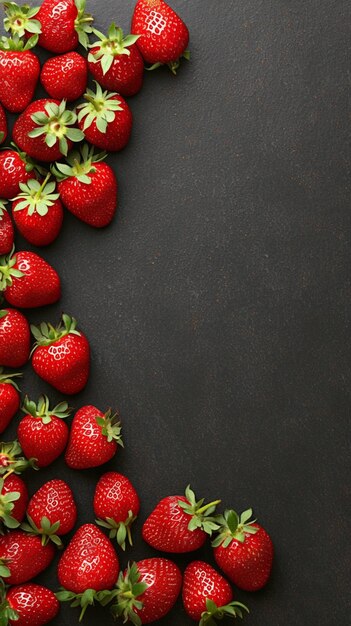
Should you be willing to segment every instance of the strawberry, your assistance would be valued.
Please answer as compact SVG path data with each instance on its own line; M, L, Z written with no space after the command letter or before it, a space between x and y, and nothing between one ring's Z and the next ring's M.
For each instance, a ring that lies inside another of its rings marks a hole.
M35 458L37 467L41 468L49 465L62 454L67 444L69 433L68 427L63 420L70 415L70 411L66 402L62 402L54 408L50 410L49 398L43 394L40 398L37 405L26 396L23 405L23 410L25 417L19 422L17 436L26 458Z
M121 426L118 420L118 414L112 415L111 409L104 414L100 410L93 406L83 406L75 415L71 427L69 440L65 455L65 459L68 466L73 469L85 469L99 466L105 464L114 457L118 449L118 445L123 446L123 442L121 436Z
M28 251L23 251L0 257L0 292L3 291L7 301L13 306L21 308L33 308L47 305L56 302L61 297L61 288L59 276L52 266L47 263L43 258L36 254Z
M132 545L131 526L138 514L140 509L140 503L138 495L135 489L128 478L116 472L109 472L101 476L96 486L94 497L94 511L95 515L98 519L96 524L108 529L110 539L115 538L124 551L127 537L131 546Z
M119 561L111 542L102 532L99 528L92 524L85 524L79 528L61 557L58 566L58 578L63 589L57 595L59 600L72 602L72 606L82 606L81 620L88 606L93 604L99 592L111 589L117 580L119 571Z
M41 183L36 179L32 179L25 183L20 183L21 193L13 199L12 210L12 214L16 225L19 231L26 240L30 243L37 246L46 246L52 243L59 235L63 221L63 208L58 193L55 193L56 189L56 182L49 182L50 174Z
M179 66L179 61L182 56L189 59L189 54L187 50L189 39L189 33L188 29L182 20L164 0L137 0L132 19L131 32L140 36L137 42L137 45L145 61L156 66L167 64L174 73Z
M82 96L86 90L88 75L88 68L86 59L76 52L72 52L51 58L45 62L42 68L40 78L42 85L51 97L60 100L74 101Z
M25 153L18 150L14 143L14 149L7 149L0 152L0 198L11 199L19 193L20 190L19 183L25 183L30 179L35 177L35 172L36 166L30 158Z
M11 308L0 310L0 363L5 366L14 368L23 366L29 360L30 346L30 330L28 322L24 315L16 310Z
M41 99L33 102L23 111L14 124L13 133L14 140L21 150L23 150L31 157L40 161L51 162L60 159L62 155L66 155L72 146L72 142L80 142L85 137L79 129L71 127L75 125L77 117L73 111L67 110L65 101L60 102L54 99Z
M240 517L232 510L227 510L219 520L221 525L218 536L213 542L215 559L219 567L236 586L246 591L257 591L266 585L270 577L273 557L273 543L267 532L254 521L249 521L252 515L252 510L248 509Z
M26 43L17 36L19 35L14 35L13 39L1 38L0 45L0 100L3 106L12 113L23 111L31 102L39 78L40 70L40 64L38 58L30 49L37 44L37 34L30 38Z
M203 506L203 499L197 502L194 492L188 486L185 492L185 496L169 496L162 499L144 523L142 531L143 539L154 548L158 550L175 553L183 553L197 550L205 543L207 536L212 534L213 530L219 529L213 515L216 505L220 503L220 499Z
M0 520L5 527L12 529L18 527L23 520L25 515L29 497L27 487L23 480L18 476L12 473L4 478L0 478Z
M4 374L2 366L0 368L0 433L2 433L7 427L19 409L20 405L20 392L18 387L13 379L22 375L18 373L12 374Z
M39 45L53 53L59 54L72 51L77 47L80 42L86 49L89 40L87 35L92 32L92 27L93 17L89 14L85 13L86 0L44 0L36 17L39 21L41 25L41 33L39 37Z
M215 569L205 562L201 561L194 561L188 565L184 572L182 596L184 608L188 616L199 622L199 626L211 625L215 625L215 618L220 620L227 616L235 618L238 616L243 617L242 609L248 612L247 607L239 602L234 602L232 589L227 581Z
M137 35L129 35L124 37L122 29L117 27L112 23L106 35L94 29L94 34L98 36L99 40L89 46L90 50L88 57L88 63L89 69L94 78L106 89L122 94L124 96L131 96L139 92L143 84L144 62L136 44L138 37Z
M12 221L5 207L7 203L6 201L0 200L0 255L5 255L10 253L14 244L14 229Z
M16 439L15 441L5 442L0 442L0 476L5 477L13 473L19 474L31 467L34 467L34 459L28 459L23 456L23 452L19 443Z
M116 93L107 91L103 92L99 84L96 82L96 93L89 88L84 96L87 102L82 104L77 107L79 111L78 118L78 126L84 133L86 139L93 145L99 148L110 152L122 150L128 143L130 138L133 120L131 111L126 101Z
M105 153L95 155L93 150L85 143L80 152L74 151L67 158L68 165L61 163L56 163L53 172L59 181L58 188L62 202L71 213L84 222L94 227L99 228L107 226L112 220L115 214L117 206L117 196L118 186L114 172L107 164L100 162L106 157Z
M6 592L6 597L2 594L0 614L0 623L21 626L43 626L54 619L58 613L60 606L59 602L53 592L47 588L34 583L30 583L12 587Z
M39 536L29 534L21 530L13 530L6 535L0 538L0 559L5 561L10 572L7 582L12 585L21 584L30 580L35 577L49 566L55 555L55 549L52 543L43 546Z
M1 104L0 105L0 144L2 144L5 140L7 136L7 123L6 114Z
M32 332L36 340L32 358L32 365L35 373L62 393L72 395L79 393L85 386L88 380L90 367L90 347L87 338L76 327L77 323L75 319L63 314L61 323L55 328L50 324L42 323L39 327L31 326Z

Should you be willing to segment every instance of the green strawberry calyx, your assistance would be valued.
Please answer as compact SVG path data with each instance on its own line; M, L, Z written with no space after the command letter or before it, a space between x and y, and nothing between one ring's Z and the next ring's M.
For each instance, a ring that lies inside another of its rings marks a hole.
M41 34L41 24L37 19L33 19L39 11L39 7L32 7L27 4L20 6L14 2L2 2L6 16L4 20L4 27L7 32L11 32L14 36L16 33L19 37L23 37L26 33L37 34Z
M11 574L10 570L8 566L12 560L4 558L0 558L0 585L4 584L2 579L10 576ZM0 605L2 608L2 603L0 600ZM0 617L1 615L1 607L0 609Z
M21 201L12 209L15 211L20 211L26 209L29 216L31 216L36 213L41 216L47 215L51 206L58 200L59 194L54 192L56 188L56 183L52 181L48 182L52 174L48 174L44 181L41 183L36 179L31 179L26 182L28 183L18 183L22 192L12 199L14 201Z
M189 50L185 50L181 57L175 61L171 62L167 64L168 67L175 76L181 64L181 59L184 58L189 61L191 57L191 54ZM160 62L157 62L150 66L145 68L148 71L153 71L158 68L163 66L164 64Z
M125 622L130 621L136 626L141 626L142 622L140 618L135 611L135 609L141 610L144 604L139 599L149 586L141 580L141 576L136 563L134 562L128 565L126 573L120 572L119 577L114 590L110 591L103 591L98 594L98 600L103 607L112 602L111 609L112 614L115 618L120 617L124 618Z
M28 459L24 457L21 446L17 440L9 442L0 442L0 475L4 479L8 476L13 473L19 474L30 468L36 469L34 459Z
M102 418L100 415L95 418L97 423L101 428L102 435L106 436L108 443L115 442L122 447L124 447L123 441L121 435L121 429L122 431L121 423L119 420L119 416L118 412L113 414L111 409L109 409Z
M251 519L253 512L251 508L242 513L240 516L233 510L226 510L223 516L218 516L217 520L220 527L218 535L212 543L213 548L221 545L226 549L234 539L244 544L247 534L256 534L259 528L253 525L257 520L249 520Z
M48 100L44 106L45 111L40 111L31 115L31 119L37 126L27 134L31 138L35 138L43 136L47 147L52 148L58 141L61 154L67 157L68 151L68 139L74 142L81 142L84 138L84 133L80 130L73 127L77 121L77 117L76 113L70 110L66 109L66 101L63 99L59 105L52 101Z
M4 526L10 529L18 528L20 524L12 515L13 510L15 505L15 502L20 499L21 495L20 493L16 491L4 493L2 493L4 485L4 479L0 477L0 520L3 525Z
M37 526L32 518L27 513L27 517L28 523L25 522L21 524L21 529L33 535L41 535L41 542L43 546L47 545L51 540L57 547L62 548L63 546L61 539L58 537L57 532L60 526L60 522L58 521L52 524L48 518L49 517L44 516L41 518L40 527Z
M125 37L121 28L112 23L108 30L107 36L101 32L93 28L93 32L98 38L100 40L90 45L89 48L93 48L95 52L90 52L88 56L88 61L94 63L101 63L101 67L104 75L109 71L116 57L120 55L130 55L129 47L136 43L140 35L128 35Z
M200 623L199 621L199 626L216 626L216 618L220 620L226 617L231 617L235 618L238 617L243 618L243 611L249 613L249 609L243 604L239 602L235 601L223 606L218 607L215 602L208 598L206 600L206 611L202 612Z
M186 502L178 500L179 505L187 515L191 516L188 526L189 531L193 531L197 529L201 529L211 536L214 531L219 529L219 524L217 523L217 519L213 514L215 511L217 505L222 501L220 499L204 505L204 499L197 501L195 495L189 484L185 491Z
M5 291L7 287L11 286L13 282L13 278L21 278L25 275L23 272L15 268L17 258L15 254L15 248L13 247L9 255L0 256L0 292Z
M79 110L78 121L81 122L84 118L83 132L87 130L95 121L97 129L102 133L105 134L108 128L108 124L114 121L116 116L116 111L122 111L121 102L118 98L118 94L113 92L103 91L100 85L95 80L96 92L88 88L84 96L84 97L87 102L79 105L77 108Z
M39 35L35 34L26 41L20 38L17 33L11 38L3 36L0 39L0 50L5 51L22 52L26 52L30 50L35 47L38 42L38 36Z
M2 219L4 215L7 211L6 207L7 203L7 201L5 200L0 200L0 220Z
M19 156L25 165L25 169L28 174L33 171L37 172L45 177L47 175L47 171L38 164L31 159L25 152L20 150L18 146L14 142L10 142L13 149ZM5 147L0 149L9 150Z
M49 398L45 395L41 395L37 404L26 396L23 402L22 410L25 414L37 419L41 419L44 424L48 424L52 421L52 417L63 419L67 418L71 414L71 410L69 407L67 402L62 402L60 403L52 409L50 409L50 403Z
M131 526L137 517L131 510L129 510L127 519L124 521L117 521L111 517L107 517L104 519L97 519L96 521L97 525L109 530L109 539L115 539L121 548L125 551L126 547L126 540L128 539L129 544L132 546L133 544L131 532Z
M70 606L74 608L77 607L81 607L81 611L79 619L79 622L81 622L83 618L88 607L94 605L96 599L99 601L100 594L110 594L110 591L102 591L98 592L93 589L87 589L82 593L76 594L63 588L61 588L55 595L59 601L64 602L71 602Z
M0 384L9 384L13 386L18 392L20 391L19 387L13 379L16 378L22 377L22 373L17 372L8 374L9 373L5 374L3 369L4 368L0 367ZM6 316L7 311L0 311L0 319ZM2 313L6 313L3 316Z
M80 182L84 184L91 184L92 180L90 175L95 173L97 171L93 164L104 160L107 156L107 152L95 153L94 147L91 147L87 144L83 144L79 150L70 152L66 160L67 163L56 162L54 166L52 166L51 170L54 176L60 181L70 178L75 178Z
M7 587L2 579L3 576L6 577L10 576L10 571L6 565L1 565L6 561L0 558L0 626L8 626L8 624L11 624L20 619L19 613L14 609L10 605L6 598ZM7 571L7 573L2 573L2 570Z
M79 42L86 50L89 43L89 36L87 36L93 32L92 24L94 20L93 16L90 14L85 12L86 4L86 0L75 0L75 4L78 12L74 23L75 29L78 35Z
M39 326L31 325L31 331L36 341L33 347L32 354L38 346L49 346L66 336L70 334L81 336L81 333L76 329L77 323L76 319L65 314L62 315L62 320L56 328L49 323L42 322Z

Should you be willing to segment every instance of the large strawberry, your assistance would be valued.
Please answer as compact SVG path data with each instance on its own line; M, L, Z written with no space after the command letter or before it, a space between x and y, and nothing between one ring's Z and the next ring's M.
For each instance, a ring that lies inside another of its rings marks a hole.
M80 152L76 151L71 152L66 160L68 164L56 163L53 172L60 182L58 188L62 202L69 211L82 221L94 227L99 228L107 226L112 220L115 214L117 206L117 195L118 187L116 177L111 167L101 161L106 157L105 153L94 155L94 148L89 148L88 144L84 144Z
M23 520L25 515L29 497L27 487L23 480L18 476L13 473L4 478L0 478L0 520L4 526L11 529L18 527Z
M68 101L73 101L81 97L84 93L86 89L88 77L88 68L86 59L75 51L48 59L44 64L41 71L40 79L43 86L49 95L53 98L60 100L64 99Z
M28 459L23 456L23 452L19 443L16 439L15 441L5 442L0 442L0 476L7 477L14 473L19 474L34 466L34 459Z
M183 553L197 550L205 543L207 536L219 527L214 517L212 517L219 500L204 505L204 500L197 501L194 493L188 485L184 496L168 496L160 501L143 525L142 534L144 540L155 549L168 552Z
M5 561L10 572L10 576L5 581L12 585L21 584L30 580L35 577L49 566L55 555L55 549L53 543L49 542L46 546L42 545L41 538L37 535L29 534L21 530L14 530L0 538L0 559Z
M52 243L59 235L63 221L63 208L57 192L56 194L56 185L54 181L49 182L50 173L42 183L36 179L32 179L25 183L20 183L21 193L13 199L12 209L12 213L16 226L24 238L32 244L38 246L46 246Z
M53 53L60 54L74 50L80 42L86 49L89 41L88 34L92 32L92 27L93 17L89 14L85 13L86 0L52 0L44 0L37 15L36 16L41 25L41 33L39 37L39 45Z
M96 486L94 497L94 511L95 515L98 519L97 524L108 529L110 538L116 538L119 545L125 550L126 538L132 546L131 526L135 520L140 510L140 503L138 495L135 489L129 479L123 475L116 472L109 472L101 476Z
M78 126L84 133L86 139L93 145L101 149L109 152L122 150L128 144L131 133L133 120L132 113L126 101L119 94L112 92L103 92L100 85L96 82L96 93L89 88L84 97L87 102L82 104L77 107L79 111L78 118Z
M0 362L3 366L14 368L21 367L29 360L30 346L30 329L28 321L22 313L14 309L9 308L0 310Z
M90 45L90 51L88 57L89 70L96 80L105 88L109 90L118 92L124 96L131 96L139 92L143 84L144 62L136 44L138 37L137 35L129 35L124 37L122 29L112 24L108 31L107 36L100 32L94 29L94 33L99 37L100 40Z
M137 0L133 15L131 30L132 34L141 35L137 41L137 45L144 59L155 66L167 63L174 73L179 66L179 61L182 56L189 58L187 49L189 41L189 32L184 22L164 0Z
M67 444L69 434L69 430L64 420L70 413L67 402L62 402L52 409L50 409L49 398L44 395L39 398L38 404L32 401L26 396L22 409L26 416L19 422L17 434L19 442L26 457L36 459L36 465L40 468L45 467L49 465L62 454Z
M72 111L66 109L66 102L53 99L44 98L31 103L16 120L13 130L13 138L17 145L31 157L40 161L51 162L60 159L63 155L67 155L68 151L72 148L72 142L80 142L84 137L83 133L78 129L74 128L77 118L76 114Z
M36 176L36 170L38 166L23 152L19 151L13 143L14 149L7 149L0 151L0 198L11 199L19 193L20 189L20 183L25 183L30 179Z
M271 574L273 555L273 543L267 532L254 521L249 521L252 515L252 510L248 509L240 517L232 510L227 510L219 520L221 525L218 536L213 542L215 559L218 565L231 581L238 587L246 591L257 591L266 585Z
M21 251L5 256L0 257L0 292L2 291L6 299L10 305L21 308L34 308L51 304L59 300L61 293L61 288L60 279L57 273L52 266L47 263L43 258L36 254L28 251Z
M9 624L12 626L43 626L53 620L59 611L60 605L54 593L47 588L33 583L28 583L11 587L6 593L2 592L0 612L0 623L6 626Z
M39 78L40 70L40 64L38 58L30 49L36 45L38 37L35 35L29 39L25 44L16 34L13 39L2 38L0 42L0 101L4 107L13 113L22 111L28 106L32 99Z
M226 617L243 617L243 610L248 611L247 607L239 602L233 601L233 593L231 587L224 577L219 574L214 568L207 563L202 561L194 561L188 565L184 572L182 596L184 608L189 617L199 622L199 626L214 626L216 618L220 620Z
M68 466L73 469L85 469L99 466L105 464L115 456L119 445L123 447L123 442L121 436L121 426L118 420L118 414L112 415L111 409L105 414L95 407L90 405L82 407L75 415L71 427L69 440L65 455L65 459Z
M2 144L5 140L7 136L7 123L6 114L1 104L0 105L0 144Z
M76 327L77 323L75 319L63 314L61 323L55 328L50 324L43 323L38 327L32 326L32 332L36 340L32 358L32 365L35 373L62 393L72 395L79 393L85 386L88 380L90 367L90 347L87 338Z
M22 375L18 373L10 374L5 374L2 367L0 367L0 433L2 433L7 427L19 409L20 405L20 392L16 383L13 379Z
M0 200L0 255L6 255L10 253L14 244L14 229L12 221L8 212L5 207L6 205L6 201Z

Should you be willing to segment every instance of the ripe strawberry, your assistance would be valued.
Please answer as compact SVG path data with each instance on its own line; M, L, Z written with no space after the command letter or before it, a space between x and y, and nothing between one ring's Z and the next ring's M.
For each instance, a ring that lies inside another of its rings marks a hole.
M73 127L76 123L77 117L73 111L67 110L65 101L60 102L54 99L40 99L31 103L16 120L13 130L13 138L17 145L31 157L40 161L51 162L60 159L63 155L67 155L68 151L72 148L72 142L80 142L84 137L83 133L78 129Z
M12 221L8 212L5 207L6 201L0 200L0 255L6 255L10 253L14 244L14 229Z
M36 166L30 158L25 153L18 150L14 143L13 145L15 149L7 149L0 152L0 198L11 199L19 193L20 189L19 184L27 182L30 179L35 177L35 172Z
M249 521L253 511L249 509L242 514L240 519L233 509L226 512L219 520L221 524L218 536L213 542L215 559L218 565L232 582L238 587L246 591L256 591L265 586L270 576L273 557L273 544L267 532L254 521Z
M11 308L0 310L0 362L3 366L14 368L21 367L29 360L30 346L30 330L28 322L24 315L16 310Z
M66 402L62 402L54 408L50 410L49 400L47 396L43 395L39 397L38 406L26 396L22 409L26 416L20 421L17 433L20 444L26 457L35 459L37 467L41 468L49 465L62 454L67 444L69 433L68 427L63 420L70 415L70 411Z
M0 257L0 292L2 291L8 302L13 306L21 308L33 308L47 305L56 302L61 297L61 288L59 276L52 266L47 263L43 258L36 254L28 251L23 251Z
M25 458L20 445L18 441L0 442L0 476L5 478L14 473L19 474L31 467L34 467L34 460Z
M237 616L243 617L242 609L248 612L247 607L239 602L233 602L233 592L228 582L215 569L205 562L201 561L194 561L188 565L184 573L182 596L184 608L189 617L199 622L199 626L204 626L207 624L215 624L215 618L222 619L226 616L236 618Z
M7 123L6 114L1 104L0 105L0 144L2 144L5 140L7 136Z
M74 101L82 96L86 90L88 75L88 68L86 59L76 52L69 53L48 59L44 64L42 68L40 77L42 85L50 96L58 100Z
M86 48L89 41L88 34L92 32L92 27L93 17L89 14L85 13L86 0L62 0L59 2L56 0L44 0L37 15L37 18L41 25L41 33L39 37L39 45L53 53L59 54L71 51L78 47L79 42Z
M93 145L109 152L122 150L128 144L131 133L133 120L131 111L126 101L116 93L103 91L98 83L96 83L96 93L89 89L84 97L88 101L76 107L79 111L78 118L78 126L84 133L86 139Z
M122 29L115 26L115 24L111 24L107 36L100 32L94 29L94 34L98 36L99 40L89 46L90 50L88 57L88 63L89 69L94 78L106 89L119 93L124 96L131 96L139 92L143 84L144 62L136 44L138 37L137 35L129 35L124 37Z
M137 45L143 57L147 62L158 66L162 64L168 64L174 74L179 66L179 61L182 56L189 59L189 54L187 48L189 41L189 32L185 24L169 5L163 0L137 0L132 19L131 33L140 35Z
M175 553L183 553L197 550L205 543L207 536L219 527L214 517L211 517L215 510L216 505L220 503L220 499L203 506L203 499L197 502L194 492L188 486L185 492L185 496L169 496L161 500L145 522L142 531L143 539L154 548L158 550Z
M12 585L21 584L30 580L35 577L49 566L55 555L55 549L52 543L43 546L40 537L36 535L32 535L20 530L13 530L4 536L0 537L0 559L5 561L10 572L6 582Z
M115 538L124 551L127 537L131 546L132 545L131 526L138 514L140 509L140 503L138 495L135 489L128 478L116 472L108 472L101 477L96 486L94 497L94 511L95 515L98 519L97 524L110 530L109 538Z
M0 519L3 525L4 526L11 529L17 528L24 519L29 497L27 487L23 480L18 476L13 473L5 477L0 479Z
M68 165L57 162L52 171L59 180L58 188L62 202L71 213L84 222L94 227L99 228L107 226L112 220L115 214L117 206L117 194L118 186L114 172L107 164L100 162L106 157L105 153L94 155L94 149L85 144L80 151L73 151L67 158Z
M31 101L39 78L40 70L40 64L38 58L31 50L36 44L38 39L36 35L30 38L26 43L17 36L19 35L14 35L13 39L2 38L0 44L0 100L3 106L12 113L23 111Z
M2 623L20 626L43 626L55 618L58 613L60 606L59 602L53 592L45 587L32 583L11 587L6 594L6 598L2 597L1 616L5 621Z
M12 374L4 374L2 366L0 368L0 433L2 433L7 427L19 409L20 405L20 391L17 385L13 379L22 375L18 373Z
M68 466L73 469L84 469L101 466L113 458L118 449L118 445L123 446L123 442L121 436L121 426L118 420L118 415L112 415L111 409L104 414L100 410L93 406L83 406L75 415L71 427L69 440L65 455L65 459Z
M24 238L32 244L38 246L46 246L52 243L59 235L63 221L63 208L58 193L55 193L56 187L55 182L49 182L50 173L42 183L33 178L26 183L20 183L21 193L14 198L12 206L12 213L16 226Z
M32 332L36 340L32 360L33 369L40 377L62 393L72 395L79 393L85 386L88 380L90 367L90 347L87 339L82 332L76 330L77 321L63 313L61 323L55 328L50 324L42 323L39 327L31 326Z

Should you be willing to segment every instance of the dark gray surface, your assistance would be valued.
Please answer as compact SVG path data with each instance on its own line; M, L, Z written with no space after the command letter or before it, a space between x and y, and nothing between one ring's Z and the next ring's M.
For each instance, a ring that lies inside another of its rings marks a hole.
M251 507L275 540L276 554L273 577L268 587L258 595L236 594L251 607L250 626L339 625L349 623L348 582L350 555L346 509L350 494L348 445L350 365L349 315L350 277L349 156L347 146L347 81L350 13L348 3L336 1L173 0L173 5L190 25L192 62L183 66L176 80L164 70L147 76L142 94L129 101L135 115L133 138L127 150L108 161L115 165L120 185L119 215L111 227L98 233L67 215L61 238L43 254L58 269L63 281L63 299L57 306L30 314L31 321L57 321L62 310L76 316L92 344L93 364L89 387L73 401L75 408L91 402L102 408L119 407L123 417L126 448L105 468L95 471L68 473L62 461L30 478L32 491L50 477L64 476L76 490L81 522L93 521L91 501L96 480L103 470L115 468L127 474L138 488L143 504L138 527L160 497L181 492L189 481L200 496L223 499L224 506ZM88 3L101 31L115 18L127 31L133 2L102 0ZM22 388L34 397L44 390L57 400L58 396L34 377L28 366ZM173 626L190 625L180 606L161 623ZM135 547L121 561L153 554L136 536ZM75 623L76 612L65 607L54 624L65 626ZM93 609L83 623L111 622ZM54 567L38 579L56 587Z

